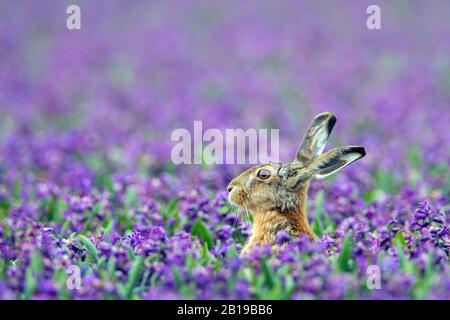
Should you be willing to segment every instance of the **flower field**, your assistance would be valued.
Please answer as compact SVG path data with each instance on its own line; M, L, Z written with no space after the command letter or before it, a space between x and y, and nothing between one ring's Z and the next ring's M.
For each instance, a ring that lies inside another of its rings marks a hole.
M379 1L382 12L382 30L366 29L366 1L120 1L77 1L82 13L82 30L68 30L65 26L67 1L1 1L0 10L0 299L450 299L450 52L449 1ZM228 203L226 185L247 166L231 165L174 165L171 159L171 132L178 128L191 129L195 120L202 120L205 128L280 128L280 159L291 160L312 117L322 111L331 111L339 118L326 148L349 144L365 146L367 156L326 180L313 180L309 194L309 220L319 239L314 243L280 234L277 241L285 244L277 256L263 246L242 257L238 256L251 231L251 214L239 212ZM380 277L376 287L371 286L372 270Z

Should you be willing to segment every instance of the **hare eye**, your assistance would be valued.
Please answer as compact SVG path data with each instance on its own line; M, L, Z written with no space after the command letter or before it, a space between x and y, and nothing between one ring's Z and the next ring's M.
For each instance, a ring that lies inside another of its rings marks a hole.
M264 180L269 178L271 176L271 172L267 169L262 169L258 171L257 176L259 178Z

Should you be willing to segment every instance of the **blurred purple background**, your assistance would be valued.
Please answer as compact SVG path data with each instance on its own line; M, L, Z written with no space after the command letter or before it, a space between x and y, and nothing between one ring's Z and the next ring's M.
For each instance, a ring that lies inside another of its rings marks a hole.
M449 24L450 4L446 1L376 1L381 8L382 30L368 30L366 7L374 1L262 1L257 3L189 1L76 1L82 11L82 30L66 29L66 7L74 1L18 2L2 1L0 5L0 143L8 161L29 164L50 161L49 167L62 165L63 158L75 150L81 152L96 151L111 159L116 154L124 168L134 167L137 157L148 156L148 164L170 161L170 132L179 127L192 128L193 120L203 120L204 127L231 128L280 128L281 156L286 160L291 158L307 124L317 112L328 110L336 113L339 121L330 144L359 144L367 147L368 156L365 162L378 163L400 169L407 147L417 146L422 156L433 162L448 161L450 146L450 60Z

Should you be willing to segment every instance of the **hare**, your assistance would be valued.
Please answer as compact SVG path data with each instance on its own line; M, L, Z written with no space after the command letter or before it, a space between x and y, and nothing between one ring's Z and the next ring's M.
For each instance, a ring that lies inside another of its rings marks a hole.
M293 237L305 235L313 241L317 238L310 226L307 217L307 196L310 179L315 178L321 179L334 173L353 162L365 156L365 149L360 146L349 146L339 147L322 154L327 140L336 122L336 118L331 112L324 112L315 117L303 139L297 152L296 157L292 162L284 163L277 163L273 162L256 166L245 171L230 182L227 188L229 201L236 206L251 212L253 216L253 224L252 233L249 240L242 250L241 255L248 253L252 247L267 244L272 245L272 249L277 249L276 238L279 231L283 230Z

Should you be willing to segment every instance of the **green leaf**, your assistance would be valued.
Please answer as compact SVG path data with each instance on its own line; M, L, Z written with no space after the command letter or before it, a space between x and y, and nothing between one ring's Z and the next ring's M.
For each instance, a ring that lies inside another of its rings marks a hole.
M8 200L3 200L1 201L0 202L0 220L4 220L7 216L11 205Z
M140 283L139 288L140 291L144 291L146 286L146 284L149 280L151 274L150 270L146 270L144 273L144 276L143 274L142 279Z
M227 259L238 257L239 255L235 246L230 246L227 251L226 255Z
M406 257L404 249L408 248L408 245L401 231L398 231L395 236L393 242L396 249L397 254L401 268L404 272L413 273L415 268L414 263L410 262Z
M283 299L286 300L291 299L293 293L294 293L296 285L292 277L293 276L288 275L285 279L285 286Z
M60 225L63 221L62 212L64 209L66 204L63 200L58 198L54 196L52 196L48 203L48 209L47 207L48 213L48 220L50 221L54 221Z
M314 217L314 221L312 226L313 230L319 237L323 235L324 230L322 220L322 216L324 211L323 206L324 194L322 190L321 190L316 194L315 204Z
M81 269L84 270L85 270L85 274L88 275L94 274L93 273L93 271L91 267L90 261L89 260L91 259L88 259L84 260L81 264Z
M5 279L7 274L7 263L4 259L0 258L0 279Z
M11 235L11 229L9 225L10 224L5 223L3 229L3 235L4 239L6 239L10 237Z
M266 260L262 259L261 262L262 271L264 276L266 285L270 288L273 288L276 282L274 273L273 272L269 265L267 264Z
M174 276L175 283L178 289L182 288L184 286L184 282L180 272L176 267L172 267L171 269Z
M383 190L375 188L376 189L371 189L367 191L363 194L363 198L365 202L369 204L374 202L380 199L385 195L385 192Z
M435 266L434 259L435 258L434 255L433 251L429 251L428 256L427 263L425 269L425 277L430 277L433 275L434 275L435 270L434 267Z
M122 210L117 216L120 226L124 227L127 230L132 230L133 228L133 223L131 218L127 215L127 211L126 210Z
M58 299L65 300L66 300L70 299L72 294L71 290L69 290L66 284L67 278L67 274L66 270L62 267L58 267L54 272L52 278L54 282L57 286L59 288L58 291Z
M102 269L106 268L107 264L107 259L104 255L103 257L99 259L98 264Z
M144 265L144 260L143 256L137 256L129 272L128 279L126 287L126 296L127 298L131 298L133 293L133 289L134 289L138 281L143 269Z
M190 253L189 252L186 256L185 264L184 264L187 269L189 274L191 274L192 270L194 269L198 262L194 256Z
M392 172L388 170L379 168L373 172L373 178L377 187L382 190L386 192L386 193L393 194L397 193L397 192L399 188Z
M219 207L217 210L218 213L223 214L231 212L232 210L228 205L224 205L224 206Z
M42 258L40 252L36 251L34 251L31 255L31 261L30 266L31 264L31 269L36 273L41 274L43 271L43 265Z
M164 206L161 209L161 211L164 217L166 218L175 217L177 212L178 212L178 199L174 197Z
M116 263L116 261L114 257L112 256L108 261L107 265L107 269L109 278L113 281L115 281Z
M110 216L104 223L104 234L107 235L113 230L114 226L114 221Z
M276 270L275 274L280 277L284 277L290 274L291 274L291 266L288 264L284 264Z
M324 233L328 233L333 232L336 230L336 226L334 222L332 221L328 212L324 211L324 229Z
M131 247L132 246L128 247L128 254L129 260L134 261L136 259L136 255L133 248Z
M119 293L121 296L126 298L127 296L127 289L126 285L122 283L118 283L117 285L117 289Z
M400 267L404 272L409 273L413 273L415 268L414 264L409 261L408 260L406 256L404 250L404 246L400 239L399 241L394 241L394 244L396 249L398 260L399 258Z
M63 223L63 225L61 229L60 236L63 237L64 237L65 231L69 229L72 223L72 220L68 219Z
M207 244L209 250L213 245L213 238L205 223L200 219L197 219L197 220L194 224L191 230L191 234L199 238L202 242Z
M278 300L283 299L283 298L286 294L286 292L283 292L283 288L281 284L282 283L277 283L270 289L268 289L262 288L258 290L258 295L259 299L264 300Z
M419 181L420 181L422 177L420 171L417 169L411 169L409 173L408 174L408 179L409 183L413 186L416 186Z
M93 262L97 264L98 262L98 257L97 250L94 244L86 237L82 235L78 235L80 240L86 248Z
M202 262L206 263L206 264L210 262L209 248L208 247L206 242L203 242L203 245L201 251Z
M396 234L394 238L394 242L395 244L399 244L406 248L408 245L404 237L403 233L399 230Z
M96 182L102 187L110 193L113 194L114 192L114 187L112 179L110 176L105 174L106 175L98 175L96 178Z
M420 167L420 165L422 161L422 157L420 148L417 146L410 146L407 151L407 155L408 159L412 166L416 168Z
M350 264L352 249L352 239L350 234L347 234L343 240L341 251L338 257L337 262L338 269L343 272L350 272L351 270L351 264Z
M12 198L15 204L16 203L20 203L21 199L21 182L18 180L16 180L13 186L12 193Z
M37 286L37 282L31 266L29 266L26 270L25 279L24 298L25 299L27 300L31 298Z
M125 199L125 209L128 211L131 206L136 205L139 203L139 199L136 191L134 188L130 187L126 192Z

